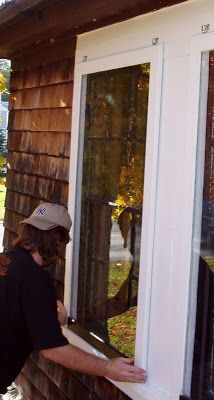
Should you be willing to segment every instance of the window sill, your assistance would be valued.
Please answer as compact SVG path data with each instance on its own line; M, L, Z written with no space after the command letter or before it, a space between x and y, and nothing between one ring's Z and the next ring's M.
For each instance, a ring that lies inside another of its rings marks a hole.
M76 322L70 321L68 321L68 323L67 328L77 335L77 336L81 338L94 348L98 350L98 352L102 354L108 358L123 357L123 354L118 351L114 348L106 343L98 336L99 334L88 330L84 328Z
M145 384L141 384L127 383L111 381L112 383L133 400L172 400L169 394L164 392L158 387L151 382ZM100 352L76 334L69 329L63 326L63 334L65 335L69 342L85 351L93 354L101 358L108 358L104 354Z

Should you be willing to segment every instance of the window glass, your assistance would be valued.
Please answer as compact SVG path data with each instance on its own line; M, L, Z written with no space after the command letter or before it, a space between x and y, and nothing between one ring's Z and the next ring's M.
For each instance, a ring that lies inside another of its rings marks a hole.
M206 81L206 96L205 101L201 100L199 121L204 119L204 129L199 129L199 142L201 136L205 136L205 142L203 146L205 149L203 156L199 153L199 164L201 158L203 159L202 166L204 168L202 188L199 193L203 193L202 198L199 197L196 206L199 210L196 215L195 228L195 243L199 242L197 255L192 255L197 257L198 275L197 307L194 351L193 362L191 398L195 400L207 400L214 399L214 50L209 53L203 54L202 61L202 81L201 90L203 93L203 81ZM204 80L203 74L207 75ZM201 216L198 222L199 215Z
M144 177L145 155L150 64L143 64L90 74L84 77L86 88L84 108L84 135L81 212L77 313L77 322L94 335L126 356L134 356L138 284L143 200L144 194Z

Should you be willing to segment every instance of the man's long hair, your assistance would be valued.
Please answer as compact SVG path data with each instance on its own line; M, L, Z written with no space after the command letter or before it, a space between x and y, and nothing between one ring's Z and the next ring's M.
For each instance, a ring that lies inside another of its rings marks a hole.
M13 242L14 246L26 247L30 251L35 251L37 250L42 257L46 262L51 262L55 257L59 255L59 243L67 244L70 240L68 231L66 228L59 226L49 230L41 230L29 224L23 224L25 223L19 225L18 237Z

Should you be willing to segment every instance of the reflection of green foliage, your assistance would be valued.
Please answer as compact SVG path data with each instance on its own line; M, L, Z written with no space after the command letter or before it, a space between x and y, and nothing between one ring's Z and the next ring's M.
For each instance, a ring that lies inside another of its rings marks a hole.
M150 63L143 63L145 64L141 64L141 69L143 73L149 75L150 73Z
M117 207L113 209L112 220L117 219L123 210L127 207L138 207L142 205L143 199L143 187L144 183L143 181L144 161L144 157L135 156L132 159L128 167L122 165L119 179L118 190L118 194L115 202L117 205Z
M214 258L210 257L204 257L204 259L207 263L212 272L214 273Z
M124 281L127 279L131 267L131 263L128 261L115 261L110 263L109 267L109 271L108 292L108 298L114 297L116 295Z
M6 158L1 155L1 152L0 155L0 171L2 168L4 164L5 166L6 162Z
M5 206L4 208L5 201L6 189L5 184L0 184L0 220L3 220L5 211Z
M126 356L130 357L134 356L135 344L136 322L136 315L137 307L133 307L122 314L108 319L108 329L110 341L110 344L116 348L122 353Z
M5 101L9 101L9 86L11 70L10 61L5 59L0 59L0 73L3 77L4 79L4 83L2 87L3 90L1 90L2 94L2 100Z

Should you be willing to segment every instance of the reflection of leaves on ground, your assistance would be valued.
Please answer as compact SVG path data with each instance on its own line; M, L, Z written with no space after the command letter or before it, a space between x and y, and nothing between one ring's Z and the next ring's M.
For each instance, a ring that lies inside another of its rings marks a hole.
M136 322L136 317L137 307L133 307L129 309L129 310L122 314L108 319L108 330L109 334L110 344L119 350L120 352L129 357L134 355L135 344Z

